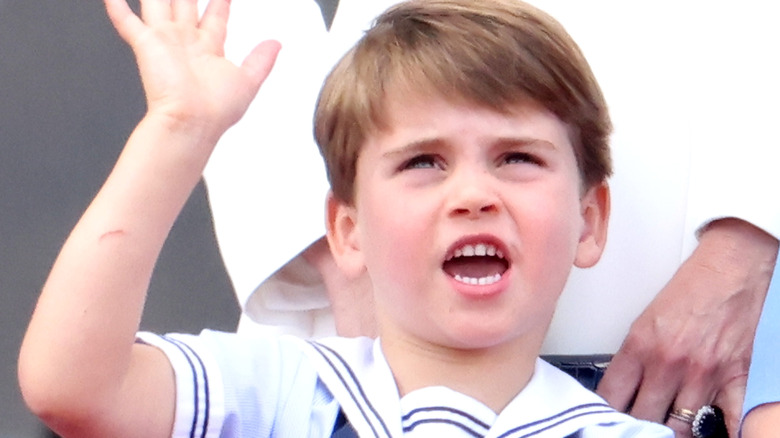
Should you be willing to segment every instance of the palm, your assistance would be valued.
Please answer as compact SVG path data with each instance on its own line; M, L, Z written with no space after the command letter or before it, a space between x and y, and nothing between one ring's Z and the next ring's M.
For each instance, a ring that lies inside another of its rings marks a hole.
M159 112L184 120L207 120L223 128L227 128L241 117L270 70L278 47L267 43L258 47L247 59L242 66L237 66L224 58L223 47L229 2L225 0L214 0L205 13L202 19L198 20L196 11L177 11L175 7L166 4L168 11L154 10L160 6L145 6L141 19L133 14L122 0L106 0L109 13L116 28L132 48L136 56L150 112ZM195 9L195 1L189 1L187 7Z

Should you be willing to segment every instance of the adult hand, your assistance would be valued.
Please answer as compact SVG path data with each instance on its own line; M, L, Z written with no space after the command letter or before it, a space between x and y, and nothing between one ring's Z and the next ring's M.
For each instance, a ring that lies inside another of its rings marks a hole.
M779 242L767 233L740 219L723 219L712 222L701 235L698 247L635 322L621 348L616 354L597 391L613 406L638 418L665 423L683 437L691 436L690 424L666 415L674 408L696 411L703 405L718 404L724 411L730 436L737 437L754 334L776 260Z
M230 4L229 0L211 0L202 17L198 15L197 0L141 0L141 17L135 14L124 0L105 0L107 12L119 35L128 43L135 53L146 95L149 113L163 114L176 120L207 124L215 128L219 134L240 119L262 83L270 72L279 49L279 42L267 41L257 46L238 67L225 59L223 50Z

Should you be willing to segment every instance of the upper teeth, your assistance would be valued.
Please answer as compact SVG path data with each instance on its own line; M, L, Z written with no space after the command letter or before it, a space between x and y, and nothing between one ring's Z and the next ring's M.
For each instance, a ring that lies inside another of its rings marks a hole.
M468 244L456 249L453 253L447 260L458 257L485 256L495 256L500 258L504 257L503 253L493 245L489 244L480 243L475 245Z

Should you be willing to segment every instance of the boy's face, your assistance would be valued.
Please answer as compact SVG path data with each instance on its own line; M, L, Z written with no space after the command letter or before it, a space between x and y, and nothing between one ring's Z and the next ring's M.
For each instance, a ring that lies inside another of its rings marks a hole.
M521 339L541 345L559 295L573 265L588 267L597 261L604 245L610 196L606 184L582 191L577 164L566 125L539 105L531 102L518 105L506 114L468 104L452 102L439 97L406 95L388 99L388 130L369 137L358 160L354 205L347 205L331 199L328 206L329 238L338 264L354 274L366 269L373 283L380 334L444 347L476 349L506 344Z

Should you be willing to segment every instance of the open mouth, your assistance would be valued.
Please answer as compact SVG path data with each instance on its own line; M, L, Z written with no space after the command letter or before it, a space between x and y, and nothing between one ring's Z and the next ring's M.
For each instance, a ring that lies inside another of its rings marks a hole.
M471 285L488 285L499 281L508 268L510 263L505 259L503 252L494 245L486 243L466 244L455 249L447 258L443 264L443 270L458 282Z

